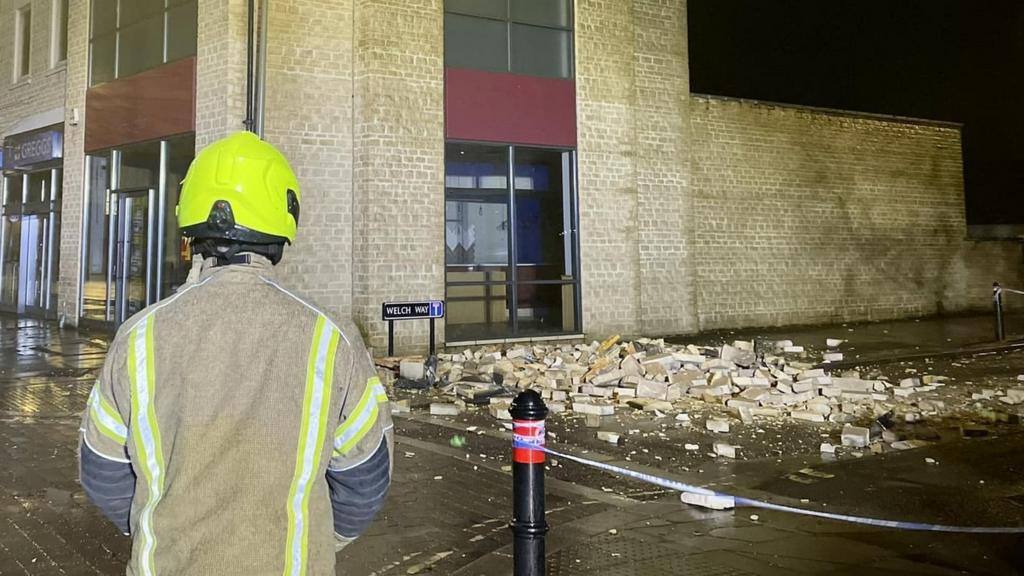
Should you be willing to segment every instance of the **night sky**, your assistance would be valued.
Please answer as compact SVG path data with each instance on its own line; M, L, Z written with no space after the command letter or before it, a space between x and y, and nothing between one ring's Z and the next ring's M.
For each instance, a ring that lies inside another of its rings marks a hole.
M962 123L968 224L1024 224L1024 23L1024 1L1010 0L688 0L692 92L958 122Z

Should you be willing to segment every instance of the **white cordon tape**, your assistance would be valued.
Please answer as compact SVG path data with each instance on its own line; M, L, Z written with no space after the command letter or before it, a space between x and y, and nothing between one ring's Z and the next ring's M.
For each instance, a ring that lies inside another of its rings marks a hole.
M961 533L1001 534L1024 534L1024 527L975 527L953 526L886 520L822 512L775 504L746 498L738 497L628 469L559 452L546 447L531 444L515 442L513 447L534 450L539 450L556 457L642 481L676 491L732 499L737 506L747 506L864 525L907 530Z
M998 287L997 291L1006 292L1022 295L1024 295L1024 291L1017 290L1009 288L1002 287Z

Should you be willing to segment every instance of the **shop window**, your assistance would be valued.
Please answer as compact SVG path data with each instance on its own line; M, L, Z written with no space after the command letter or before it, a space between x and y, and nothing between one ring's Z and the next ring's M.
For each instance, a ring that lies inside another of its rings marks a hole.
M51 54L51 67L55 67L65 62L67 58L68 14L68 0L53 0L52 7Z
M479 341L529 335L574 333L579 331L575 196L573 190L574 152L567 150L456 143L446 145L446 208L445 221L446 263L446 297L449 305L445 328L448 342Z
M445 60L447 66L557 78L569 78L573 76L572 57L573 50L572 9L570 0L447 0L445 24Z
M173 293L186 279L191 261L177 226L175 210L180 194L180 184L194 156L195 138L191 134L161 141L138 144L90 156L88 160L86 199L87 204L82 299L82 313L84 317L117 324L136 311Z
M31 29L32 13L30 5L17 10L15 16L15 32L14 39L15 43L14 56L14 78L16 82L29 75L30 71L31 57Z
M195 55L197 39L197 0L95 0L92 4L91 55L91 84L97 84L115 79L131 76L169 62Z

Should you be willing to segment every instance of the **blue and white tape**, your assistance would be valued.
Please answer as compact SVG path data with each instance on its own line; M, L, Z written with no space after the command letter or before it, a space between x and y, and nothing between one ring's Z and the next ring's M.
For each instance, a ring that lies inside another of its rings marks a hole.
M564 453L542 446L518 442L514 442L514 447L530 450L540 450L553 456L676 491L730 499L738 506L747 506L833 520L871 526L908 530L959 533L1002 534L1024 534L1024 527L986 527L954 526L887 520L839 514L810 510L739 497L628 469Z

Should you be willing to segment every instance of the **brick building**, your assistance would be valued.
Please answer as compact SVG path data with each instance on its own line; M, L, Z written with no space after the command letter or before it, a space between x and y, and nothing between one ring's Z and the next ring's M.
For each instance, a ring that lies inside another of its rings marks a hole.
M350 314L379 347L387 332L379 318L381 302L445 297L449 305L440 338L450 343L610 334L672 334L722 327L903 317L986 306L991 280L1018 281L1021 259L1017 243L966 240L959 126L690 95L685 0L268 0L263 119L264 136L290 156L304 189L300 237L281 264L283 278L335 313ZM172 216L179 182L196 149L240 127L246 114L247 0L0 0L0 131L6 138L1 307L111 325L174 291L188 265ZM424 346L427 326L411 321L397 326L399 349ZM53 238L33 253L31 225ZM36 190L53 190L38 203L26 202Z

